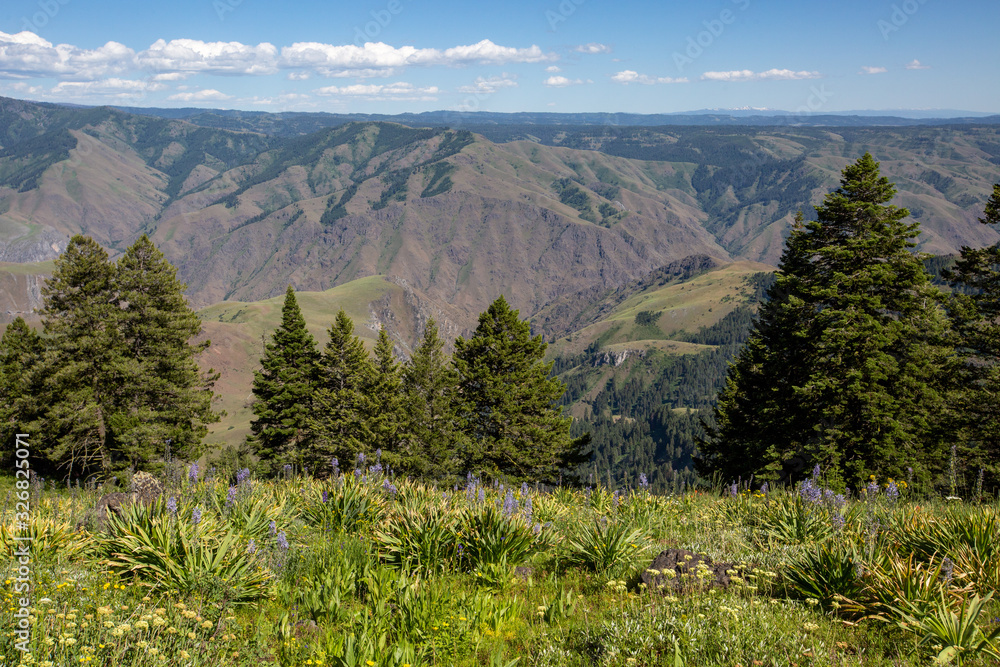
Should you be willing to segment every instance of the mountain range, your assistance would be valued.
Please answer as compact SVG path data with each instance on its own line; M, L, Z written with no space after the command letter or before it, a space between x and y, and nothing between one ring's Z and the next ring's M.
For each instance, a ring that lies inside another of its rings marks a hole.
M435 317L447 338L470 333L486 306L501 293L563 354L650 349L686 354L700 349L682 336L719 321L746 299L739 296L748 277L775 266L796 210L813 217L812 205L837 186L841 168L869 150L899 189L898 200L922 226L919 250L939 255L998 242L1000 235L975 221L1000 171L1000 117L869 125L837 116L839 124L795 123L796 116L749 117L700 115L700 125L674 122L683 116L634 117L629 115L567 114L424 114L404 117L335 117L331 114L269 114L207 110L133 110L69 107L0 98L0 316L5 322L38 306L40 285L72 234L87 233L116 255L145 232L178 268L192 305L201 310L231 417L220 426L228 442L244 432L250 372L288 284L306 293L307 317L320 339L337 306L344 305L366 335L386 326L403 357L414 345L428 317Z

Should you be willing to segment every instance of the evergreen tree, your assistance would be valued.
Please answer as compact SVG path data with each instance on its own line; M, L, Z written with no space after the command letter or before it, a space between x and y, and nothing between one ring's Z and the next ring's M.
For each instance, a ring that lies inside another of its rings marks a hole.
M297 462L308 439L308 423L312 410L312 396L318 385L320 356L315 339L308 331L292 286L288 285L282 312L282 322L273 334L271 342L266 345L261 361L261 370L255 373L253 385L254 402L252 407L255 418L251 423L251 447L264 465Z
M959 458L972 471L983 470L988 475L987 484L1000 485L1000 412L998 400L1000 396L1000 244L989 247L976 249L964 247L953 271L946 272L946 276L957 289L949 304L949 313L959 341L958 362L951 377L953 381L953 407L960 446ZM996 184L979 223L993 226L1000 225L1000 184Z
M19 315L5 330L0 342L0 442L5 443L0 449L0 465L13 463L12 448L7 445L13 441L17 432L24 432L23 425L29 421L28 411L36 409L30 404L31 397L28 387L28 379L35 365L41 360L44 350L41 338Z
M373 351L374 355L372 381L366 392L370 400L371 412L369 416L369 422L375 448L382 451L387 464L399 468L400 460L398 454L401 445L403 422L402 372L400 363L396 360L392 342L385 329L381 328Z
M439 337L437 325L433 319L428 319L420 344L412 355L403 373L405 421L404 434L400 449L401 469L422 477L439 478L458 472L456 452L463 451L462 436L456 408L458 398L457 389L458 377L444 352L444 341Z
M374 369L362 342L353 332L353 322L341 308L329 332L329 340L321 357L319 371L319 388L314 395L312 416L306 421L310 431L310 440L301 462L315 469L329 465L331 458L337 457L342 468L354 464L359 453L370 454L375 437L369 423L373 402L367 392L374 380Z
M219 416L212 411L212 385L218 376L211 370L203 377L194 357L209 347L210 340L192 346L188 341L202 331L201 319L189 306L183 295L186 285L177 280L177 271L146 236L142 235L125 253L116 265L115 280L118 308L118 322L125 361L120 367L124 381L124 391L114 397L112 422L115 448L126 463L137 470L164 453L166 444L173 455L192 460L201 455L201 442L207 431L207 424L217 421Z
M909 466L926 479L945 462L939 419L944 406L942 375L949 353L947 324L939 307L940 293L932 287L920 259L911 252L919 225L905 221L909 211L888 204L896 192L869 153L844 169L840 189L828 195L817 209L818 219L792 229L776 280L750 339L733 365L716 407L716 424L700 444L699 471L703 474L719 473L726 479L784 479L800 477L817 463L831 479L857 484L872 474L898 476Z
M41 311L45 333L51 342L50 348L31 376L35 420L28 429L41 436L39 450L51 464L64 470L69 478L96 471L106 474L119 467L114 451L111 418L115 401L125 390L125 378L132 375L122 371L126 364L122 334L118 326L120 314L114 282L115 270L104 250L92 239L78 235L71 239L64 253L56 259L53 275L42 288L43 304Z
M566 389L562 382L549 376L553 364L542 361L546 347L541 336L531 337L529 322L518 320L518 312L510 309L502 295L479 318L478 327L470 339L457 338L453 360L459 377L464 429L470 441L463 457L466 470L490 477L504 476L511 480L552 481L558 479L561 467L579 462L579 451L586 440L570 438L571 418L561 416L557 402Z

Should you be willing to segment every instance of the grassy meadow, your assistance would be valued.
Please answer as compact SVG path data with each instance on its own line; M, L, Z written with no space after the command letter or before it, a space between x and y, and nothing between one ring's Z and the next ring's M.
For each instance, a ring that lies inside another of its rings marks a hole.
M15 558L5 558L0 578L0 664L62 667L70 665L149 666L323 665L396 667L426 665L670 665L857 665L1000 664L1000 606L991 596L1000 586L1000 505L996 499L947 500L918 495L903 482L875 479L863 493L844 498L813 478L795 489L753 490L736 486L656 496L641 490L507 488L470 479L448 489L393 477L371 460L348 475L338 470L320 480L288 471L278 480L258 480L247 471L203 471L173 465L159 477L164 493L153 503L133 502L101 522L94 510L101 495L126 488L68 488L32 481L27 525L17 525L14 480L0 480L0 497L4 498L0 545L13 557L17 536L32 536L29 655L16 649Z

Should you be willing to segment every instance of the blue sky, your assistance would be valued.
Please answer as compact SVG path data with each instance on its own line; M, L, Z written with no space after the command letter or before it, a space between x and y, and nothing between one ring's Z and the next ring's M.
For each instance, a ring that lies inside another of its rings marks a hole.
M299 1L283 5L263 0L174 0L170 1L4 0L0 12L0 95L25 99L91 104L378 113L456 109L502 111L590 111L665 113L708 108L752 107L823 113L862 109L941 108L1000 113L1000 41L994 37L1000 18L997 0L841 0L823 3L779 0L716 0L696 3L583 0L484 2L424 0Z

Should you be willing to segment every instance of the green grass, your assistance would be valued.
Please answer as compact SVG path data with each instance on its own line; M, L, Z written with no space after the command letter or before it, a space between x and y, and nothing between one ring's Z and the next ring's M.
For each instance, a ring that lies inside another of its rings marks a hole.
M31 643L32 665L210 665L220 667L259 665L549 665L553 666L706 665L927 665L950 635L925 640L932 617L901 627L882 600L892 600L891 563L905 564L908 552L897 537L933 521L938 531L960 541L969 526L995 521L1000 505L949 504L929 498L848 502L846 509L807 507L820 518L843 512L846 526L827 535L793 540L772 524L790 519L775 508L786 495L742 492L736 498L698 491L674 497L559 488L547 493L521 488L509 492L518 505L509 518L498 510L508 491L490 487L453 490L396 478L391 492L377 473L369 478L249 480L227 505L228 476L191 484L180 467L164 475L167 496L178 499L176 515L160 502L130 530L140 539L122 539L122 525L110 534L73 531L107 489L30 489L31 525L36 541L32 558ZM855 607L816 603L811 593L785 584L822 565L804 558L825 545L856 549ZM971 595L973 558L958 551L952 580L923 578L953 609L964 608L966 644L984 638L997 623L1000 606L992 599L979 611ZM678 570L664 589L640 582L656 553L668 547L684 548L728 564L741 574L727 590L710 586L708 580ZM332 503L347 494L381 509L336 530L316 514L324 490ZM4 560L0 628L16 628L13 560ZM144 522L165 526L183 524L184 551L171 551L165 539L146 540L137 532ZM13 506L5 507L0 538L7 549L14 549ZM0 661L20 663L7 629L0 640ZM968 666L996 664L964 647L958 654ZM235 596L243 576L266 594ZM223 553L218 566L192 554ZM13 479L0 479L0 496L14 489ZM513 530L519 543L513 552L503 534ZM479 539L475 557L458 548ZM1000 560L992 556L985 569L1000 571ZM197 526L190 525L196 507L203 513ZM863 549L870 539L878 543L870 556ZM129 552L133 540L142 547L132 559ZM978 545L981 557L991 553L989 544ZM530 497L534 513L524 515ZM900 606L910 593L899 592Z

